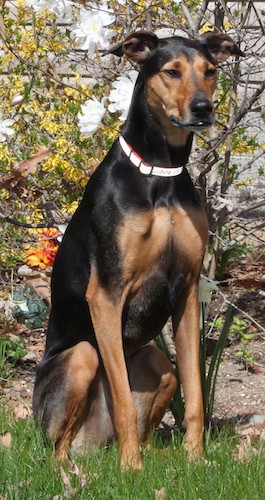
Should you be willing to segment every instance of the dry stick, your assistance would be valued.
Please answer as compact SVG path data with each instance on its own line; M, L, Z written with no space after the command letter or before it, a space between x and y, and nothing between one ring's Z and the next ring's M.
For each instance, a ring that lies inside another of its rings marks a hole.
M264 91L265 89L265 79L256 90L248 101L244 101L235 116L235 119L234 126L238 124L251 108L253 105L259 98Z
M231 25L235 29L237 33L240 33L241 29L242 29L247 18L250 13L251 9L251 7L250 2L247 3L247 7L245 11L245 13L241 11L241 22L238 26L237 19L230 13L230 9L227 6L227 0L220 0L223 9L227 18ZM241 5L242 10L243 9L243 5Z
M256 232L256 231L262 229L264 226L265 228L265 222L264 222L253 228L246 231L244 235L240 235L232 240L230 240L228 244L224 246L223 250L225 251L237 243L249 236Z
M209 0L205 0L201 2L201 5L194 22L195 34L198 32L201 24L201 22L207 9L209 2Z
M255 2L252 0L250 0L249 4L251 5L256 15L256 17L260 27L263 34L264 36L265 34L265 30L263 21L260 17L260 15L255 6Z
M247 313L240 308L226 297L224 293L219 290L218 291L218 292L227 304L229 304L234 308L236 309L244 316L257 326L261 331L265 332L265 328L252 317Z
M185 3L182 0L180 3L180 6L185 17L187 21L189 27L188 32L191 36L195 36L196 32L196 27L189 10Z
M225 299L223 302L216 313L214 317L212 323L211 321L211 326L205 337L208 338L210 338L216 321L222 311L225 304L227 303Z
M238 178L241 174L247 170L252 167L253 163L259 159L264 155L265 155L265 150L261 150L261 151L251 158L251 160L241 169L237 172L237 174L236 178Z
M257 202L256 202L251 205L246 206L240 209L238 210L240 211L236 211L231 215L231 219L236 217L238 218L244 214L261 207L264 207L265 203L265 198L262 198L262 199Z
M187 21L189 28L187 31L192 37L196 37L198 33L202 20L207 9L209 2L209 0L203 0L200 7L195 19L193 21L193 19L187 6L183 1L180 2L180 6L185 17Z
M20 227L31 228L43 228L52 227L56 224L57 225L62 223L64 222L57 222L53 220L54 221L48 221L44 223L29 223L21 222L15 219L4 215L5 214L0 213L0 220L2 220L5 222L7 222Z
M208 275L212 280L215 276L220 248L220 238L222 233L222 229L225 221L225 216L224 212L220 212L217 222L213 245L213 250L210 261ZM229 134L226 138L226 149L224 159L222 181L221 179L220 194L222 195L226 193L227 187L227 183L228 171L230 162L232 146L232 134ZM235 96L237 88L237 83L233 77L233 86L231 94L229 100L229 114L230 118L228 128L230 128L234 120L235 108ZM234 74L237 74L239 66L238 61L235 67Z

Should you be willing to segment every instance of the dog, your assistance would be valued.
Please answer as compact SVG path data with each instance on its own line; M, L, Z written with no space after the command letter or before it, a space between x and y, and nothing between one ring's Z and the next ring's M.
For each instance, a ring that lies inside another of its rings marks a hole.
M87 450L92 446L118 441L120 468L141 469L140 442L149 441L151 432L160 422L176 389L176 380L170 363L164 354L150 342L159 335L168 318L172 318L178 365L185 401L184 426L186 430L184 444L189 457L202 454L204 418L199 362L199 319L198 284L208 233L207 217L201 201L194 187L186 167L192 146L193 133L211 126L214 121L213 95L217 81L217 63L233 55L243 56L242 52L228 35L207 32L197 41L176 36L162 39L150 32L134 32L106 53L125 56L140 67L127 119L121 129L121 133L102 162L90 178L83 198L66 231L55 260L52 277L52 307L49 319L44 357L37 369L33 400L33 410L36 423L41 426L46 437L55 443L56 457L60 462L68 457L70 449Z

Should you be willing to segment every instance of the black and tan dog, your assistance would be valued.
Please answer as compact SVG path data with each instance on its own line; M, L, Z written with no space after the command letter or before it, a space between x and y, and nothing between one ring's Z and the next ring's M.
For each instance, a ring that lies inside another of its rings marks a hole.
M216 86L217 75L216 64L233 54L244 55L227 35L208 33L199 41L176 37L161 39L148 32L135 32L110 52L126 56L139 64L140 68L128 117L117 140L89 181L83 198L67 229L56 258L52 279L52 308L49 321L45 355L38 368L34 394L34 413L36 421L56 444L56 455L59 460L66 458L71 447L86 449L93 445L118 440L121 467L141 468L139 442L147 440L151 431L160 421L177 386L170 364L162 352L148 343L160 333L168 318L172 317L178 363L185 399L185 446L190 456L200 453L203 447L203 409L199 365L199 308L197 294L198 283L208 232L206 216L186 168L191 148L193 132L210 126L214 120L212 96Z

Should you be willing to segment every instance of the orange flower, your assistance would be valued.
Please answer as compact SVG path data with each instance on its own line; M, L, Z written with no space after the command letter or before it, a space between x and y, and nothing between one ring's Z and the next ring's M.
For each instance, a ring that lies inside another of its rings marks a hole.
M37 247L31 247L26 254L25 261L30 267L34 267L43 270L48 266L52 266L54 264L55 256L59 246L57 240L55 238L60 234L58 230L54 228L45 229L45 228L40 235ZM54 238L50 240L49 238Z
M52 238L56 238L61 233L55 228L44 228L41 233L40 236L41 239Z
M27 253L25 260L27 264L31 267L35 267L40 269L43 270L50 264L49 257L44 250L43 250L39 248L31 248Z

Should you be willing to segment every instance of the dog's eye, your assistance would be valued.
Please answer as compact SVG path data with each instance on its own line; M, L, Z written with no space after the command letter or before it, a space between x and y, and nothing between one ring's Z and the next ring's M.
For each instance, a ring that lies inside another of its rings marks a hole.
M181 76L182 76L180 71L173 69L167 69L163 71L165 74L172 78L181 78Z
M211 78L215 76L217 72L217 70L215 69L209 69L205 71L205 77L207 78Z

